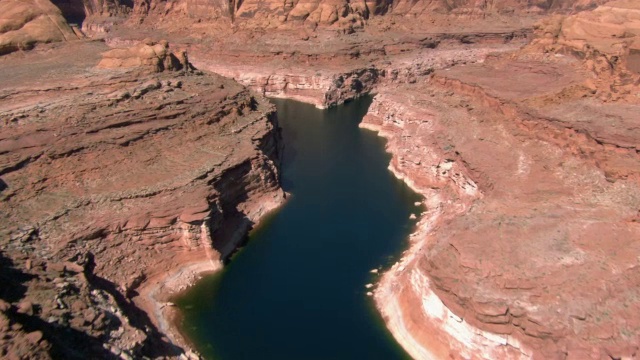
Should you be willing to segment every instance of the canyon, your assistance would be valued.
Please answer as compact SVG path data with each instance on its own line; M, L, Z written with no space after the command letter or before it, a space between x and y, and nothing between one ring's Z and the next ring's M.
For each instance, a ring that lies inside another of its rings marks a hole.
M638 116L640 103L640 4L634 0L494 1L285 1L137 0L1 0L0 23L0 193L1 223L0 356L8 358L198 358L187 342L170 324L177 313L169 299L205 273L218 271L259 219L285 201L279 173L282 144L275 109L264 96L297 99L325 109L369 93L375 96L361 127L385 136L392 158L388 169L423 196L425 209L401 259L381 276L374 293L375 303L393 336L415 359L632 359L638 357L640 338L639 291L640 178Z
M3 357L57 358L112 357L158 356L184 353L165 338L168 324L153 322L166 304L165 296L191 280L195 273L219 269L222 260L242 242L245 231L261 217L283 201L284 195L279 186L279 132L272 104L230 80L183 68L158 72L157 66L177 58L167 51L167 44L149 44L124 53L124 57L155 48L165 60L143 66L111 68L118 54L107 52L101 62L99 54L109 49L102 43L87 42L64 48L3 58L3 83L16 86L3 90L2 172L3 244L3 332L10 337L3 340ZM68 58L83 59L70 66Z

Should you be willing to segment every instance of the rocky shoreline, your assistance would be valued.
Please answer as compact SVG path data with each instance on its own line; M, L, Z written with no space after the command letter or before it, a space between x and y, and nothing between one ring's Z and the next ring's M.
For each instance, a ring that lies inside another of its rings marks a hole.
M628 308L629 292L602 296L610 300L605 305L559 279L563 277L585 276L584 271L600 272L592 277L612 276L611 282L621 281L617 275L605 275L595 268L595 263L602 263L602 254L589 245L593 236L583 230L585 221L595 228L613 228L607 238L613 242L622 241L636 226L627 219L633 217L637 187L634 161L639 161L635 152L626 150L627 137L614 135L616 129L591 128L592 123L554 112L553 119L546 115L554 103L529 102L519 97L517 105L511 98L522 84L495 77L497 67L509 78L508 66L513 66L519 77L536 76L546 87L521 93L536 99L564 94L563 106L589 106L583 95L589 89L580 66L555 70L568 65L562 57L532 59L525 48L528 69L523 72L515 55L509 55L507 68L500 56L476 65L435 72L423 85L404 85L380 89L361 127L377 131L388 140L387 149L393 156L389 169L426 198L427 209L404 257L383 276L375 295L377 305L394 336L414 358L548 358L598 358L602 356L634 356L634 333L627 331L622 336L598 335L605 323L617 319L606 314ZM602 204L566 191L566 182L575 191L590 193L595 185L601 201L608 202L606 215L595 208ZM618 122L628 118L619 111L633 105L589 107L604 116L609 111L616 111ZM580 303L562 304L551 294L577 292ZM546 161L570 165L570 171L557 170L551 175ZM576 322L582 322L578 338L565 335ZM564 239L544 235L550 228L564 235ZM488 230L492 212L498 233ZM549 81L556 70L568 78ZM546 300L559 307L554 312L542 305ZM479 244L478 231L492 240ZM572 209L569 217L558 215L566 208ZM618 186L624 187L626 195L618 198ZM565 218L562 222L551 221L547 216ZM537 65L550 75L539 76ZM602 214L595 223L591 215L595 212ZM632 259L626 268L630 271L636 266ZM539 107L534 111L526 106L532 103ZM544 263L545 271L539 274L540 263ZM512 176L520 180L503 183ZM594 292L602 291L582 282ZM635 281L625 275L623 282ZM537 227L541 220L546 230ZM504 216L511 216L506 225ZM591 156L600 159L596 164Z
M5 87L0 112L5 121L1 138L3 191L2 278L9 285L2 290L2 318L8 341L3 342L3 352L17 356L76 358L91 353L106 357L176 357L185 352L163 334L168 322L157 316L167 296L195 281L196 273L215 270L240 243L251 226L285 199L279 184L280 137L273 106L265 99L253 94L231 80L177 68L164 44L144 46L167 57L149 63L138 57L141 67L110 69L108 63L96 68L106 47L99 43L79 43L55 50L56 57L48 56L48 49L3 57ZM140 52L136 50L120 52L125 60ZM42 95L56 90L56 98ZM76 62L70 62L68 56L75 56Z
M439 2L337 4L320 2L269 4L247 2L224 5L184 1L82 1L75 4L37 0L31 5L7 0L0 35L0 81L0 142L1 278L8 286L0 290L0 356L37 358L130 357L174 358L187 355L179 334L170 334L168 295L194 282L201 272L215 271L259 219L285 200L279 185L279 136L273 108L262 95L300 99L323 109L371 92L377 95L361 127L380 132L392 154L390 170L425 197L426 210L403 258L382 278L375 295L377 305L393 334L415 358L525 358L564 359L634 358L640 342L638 248L640 196L638 112L639 10L635 1L569 1L537 6L510 1L482 5L466 1L443 7ZM231 77L259 93L255 95L231 79L194 70L184 49L198 68Z
M424 197L427 209L418 219L416 229L409 237L409 247L395 264L381 275L374 292L374 298L376 306L391 333L412 358L433 360L451 357L451 348L460 348L459 355L477 358L491 358L528 359L532 355L530 350L521 348L516 340L483 331L467 323L447 307L433 290L428 278L416 270L411 270L412 265L426 249L430 241L429 234L443 224L442 217L446 217L444 209L446 202L438 191L427 186L421 186L429 175L410 173L401 164L403 148L397 147L399 133L392 127L381 125L377 107L383 100L374 104L360 127L377 133L388 140L387 149L393 157L388 168L395 176ZM406 314L408 306L416 306L401 303L406 292L401 284L402 278L410 273L412 288L423 297L412 301L420 303L427 316L421 324L412 316ZM460 187L459 191L471 197L482 196L475 191L475 183L471 191ZM492 348L511 347L514 351L495 352ZM467 206L462 205L455 211L461 214L467 210ZM439 168L445 168L446 161L430 165ZM401 112L394 114L394 119L406 117L406 113ZM464 184L474 184L468 178ZM384 124L394 121L389 118ZM392 104L398 106L402 104Z

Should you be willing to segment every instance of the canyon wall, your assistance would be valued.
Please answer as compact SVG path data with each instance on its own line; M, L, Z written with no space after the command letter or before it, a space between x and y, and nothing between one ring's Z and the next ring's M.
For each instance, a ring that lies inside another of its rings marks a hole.
M342 0L338 1L298 0L282 2L247 0L243 1L191 0L142 0L134 2L134 13L138 15L163 14L167 15L176 12L203 19L228 16L235 22L242 24L273 27L289 22L299 25L304 24L308 26L333 25L361 27L364 21L374 16L393 15L428 16L441 15L480 16L492 13L538 13L550 11L576 11L593 8L605 2L601 0L576 0L554 1L504 0L482 1L469 0L452 2L442 0L400 1L360 1Z
M21 58L10 55L2 59L4 87L0 109L4 121L0 138L0 167L2 207L1 278L4 285L0 292L0 318L4 335L0 343L1 356L38 358L133 357L181 356L186 351L175 338L167 338L168 329L160 315L167 296L193 282L195 274L219 269L222 261L243 241L246 232L261 216L281 203L284 195L279 186L280 142L274 107L263 98L222 77L186 70L157 72L157 67L98 69L99 53L108 49L101 43L82 43L51 56L29 53L27 72ZM69 55L83 61L70 63Z
M554 53L533 53L529 47L520 52L487 58L483 63L437 71L424 81L380 89L362 125L388 138L388 149L393 155L390 169L425 196L427 208L404 256L383 278L375 294L377 304L394 336L416 358L512 359L516 358L570 359L635 358L639 339L636 299L638 284L638 212L640 197L637 116L640 105L636 96L640 77L631 75L627 97L619 88L593 85L604 79L584 64L586 59Z
M374 24L388 29L398 20L424 30L424 24L450 24L451 19L465 19L471 21L496 16L504 21L522 16L556 12L573 12L594 7L606 1L592 0L539 2L508 0L498 1L462 1L452 3L440 0L429 0L413 2L399 1L386 2L374 1L351 2L295 1L281 3L256 1L186 0L52 0L28 1L30 2L6 1L2 3L6 9L0 23L0 52L4 53L31 48L34 44L62 41L85 36L99 38L123 26L151 31L161 29L170 33L202 31L219 35L232 33L239 29L266 29L315 31L318 27L348 34L363 28L369 19L377 18L382 19ZM72 23L73 29L67 25Z
M290 1L285 3L199 0L157 1L55 1L20 7L9 1L0 23L2 53L16 52L1 57L0 123L1 280L11 286L0 289L0 330L7 336L0 339L0 355L37 358L130 357L179 357L188 352L166 320L173 310L166 295L190 285L200 273L220 269L222 259L237 248L248 228L284 199L278 179L280 149L276 118L262 95L293 98L327 108L372 91L377 95L362 125L388 138L392 171L425 196L426 210L403 258L383 277L375 294L378 307L396 338L416 358L517 358L562 359L634 358L640 344L637 265L640 198L638 151L638 8L634 1L616 1L584 13L603 1L428 1L406 2ZM177 40L176 49L188 50L197 68L228 76L260 93L255 95L231 80L195 71L182 50L171 55L163 37ZM539 14L559 13L535 26L535 41L522 49ZM104 43L81 40L85 36L104 39L109 46L135 45L128 49L109 49ZM20 52L39 43L68 42Z
M401 17L406 19L417 18L428 19L441 17L475 19L493 15L536 14L551 12L573 12L593 8L605 2L604 0L581 0L547 1L503 0L481 1L469 0L452 2L443 0L397 1L360 1L342 0L338 1L300 0L280 2L248 0L243 1L201 0L135 0L131 1L109 0L54 0L53 3L60 8L69 22L80 23L87 21L82 28L87 32L109 31L113 24L105 24L105 16L115 17L130 16L133 24L152 22L155 27L177 28L188 23L195 25L204 22L225 32L231 24L243 28L304 28L314 30L317 26L334 28L347 33L363 27L368 19L375 17ZM166 23L157 22L160 19L167 19Z
M337 105L371 92L377 88L398 82L414 82L436 69L480 61L489 53L496 52L513 51L524 44L532 32L526 28L514 30L467 33L438 33L412 38L379 38L366 34L358 37L359 44L355 45L339 37L327 39L321 35L301 39L299 35L288 32L276 33L280 40L266 34L264 40L268 46L249 49L224 43L213 46L193 45L188 48L190 58L198 68L216 73L231 78L265 96L290 98L313 104L320 109ZM216 57L208 55L216 52Z
M375 68L354 69L343 73L306 73L302 71L298 72L293 68L283 73L274 73L268 68L258 68L253 72L238 70L222 65L204 66L204 68L233 79L255 91L269 97L294 99L312 104L319 108L325 108L341 104L347 101L369 93L377 82L379 77L379 71Z

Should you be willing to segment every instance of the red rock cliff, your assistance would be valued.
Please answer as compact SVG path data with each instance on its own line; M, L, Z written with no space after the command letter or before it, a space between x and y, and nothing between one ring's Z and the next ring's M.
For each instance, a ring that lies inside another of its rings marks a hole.
M194 280L190 273L219 269L221 260L234 250L252 224L282 201L278 171L280 158L279 135L273 106L234 82L217 76L185 71L153 72L146 68L94 69L105 44L84 42L50 57L35 52L28 55L29 70L24 72L25 61L10 55L2 59L3 77L0 148L1 208L0 276L4 285L0 291L0 322L5 335L0 341L2 355L49 358L178 356L185 351L164 335L169 330L160 315L167 292L178 290ZM40 82L41 76L47 76L47 83Z

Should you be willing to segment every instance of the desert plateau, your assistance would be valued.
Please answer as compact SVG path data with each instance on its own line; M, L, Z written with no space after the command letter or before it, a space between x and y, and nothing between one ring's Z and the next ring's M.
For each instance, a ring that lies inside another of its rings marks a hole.
M364 0L0 0L0 359L257 359L640 359L640 0Z

